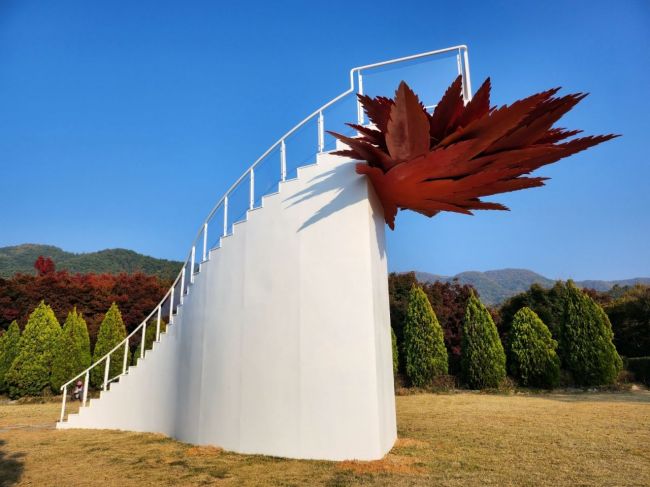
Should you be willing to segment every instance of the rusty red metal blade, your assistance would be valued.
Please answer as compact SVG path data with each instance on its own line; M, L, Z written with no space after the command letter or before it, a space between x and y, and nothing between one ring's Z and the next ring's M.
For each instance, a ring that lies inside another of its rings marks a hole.
M429 149L429 119L417 95L402 81L397 89L394 103L391 108L387 130L385 135L386 145L391 158L399 162L415 158L425 154Z
M462 82L460 76L449 87L432 115L428 114L415 93L402 81L393 100L388 98L360 96L360 100L375 128L350 124L360 135L357 139L329 132L351 148L334 153L365 161L356 165L356 172L368 177L383 206L385 221L393 230L398 209L415 211L430 217L444 211L471 215L474 210L509 210L504 205L479 199L486 196L541 186L547 178L524 176L541 167L616 137L612 134L570 139L581 131L552 127L556 122L587 95L579 93L556 97L559 88L550 89L496 109L490 108L490 79L485 81L471 102L464 106L461 94Z

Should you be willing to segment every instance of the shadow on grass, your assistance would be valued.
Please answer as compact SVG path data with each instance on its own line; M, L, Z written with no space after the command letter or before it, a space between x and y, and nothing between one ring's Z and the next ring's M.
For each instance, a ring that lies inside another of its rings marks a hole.
M18 453L10 454L0 449L0 487L9 487L15 485L21 478L24 468L24 462L22 461L23 453ZM3 446L7 443L3 440L0 440L0 446Z
M622 403L645 403L650 405L650 391L617 392L563 392L534 395L529 396L550 400L575 403L580 402L597 402L601 403L605 402Z

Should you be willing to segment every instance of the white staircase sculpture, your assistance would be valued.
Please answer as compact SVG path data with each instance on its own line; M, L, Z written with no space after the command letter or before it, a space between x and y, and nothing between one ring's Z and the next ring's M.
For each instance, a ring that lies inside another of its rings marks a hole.
M391 449L396 437L395 410L383 213L368 181L354 172L354 162L325 152L325 110L362 89L362 72L377 67L445 53L457 53L459 73L463 75L465 100L471 96L466 46L460 46L352 69L350 89L311 115L274 144L228 191L200 228L182 270L164 299L122 344L63 386L63 401L58 429L79 428L112 429L162 433L188 443L216 445L237 452L314 459L379 459ZM290 137L310 121L316 121L318 153L313 164L297 168L295 179L286 179ZM80 412L66 416L66 395L73 382L81 378L88 386L91 368L100 366L105 372L101 396L88 402L86 386ZM142 350L137 365L129 367L125 359L117 378L108 375L111 354L121 349L133 349L151 325L156 327L156 340L151 351ZM256 188L256 173L279 151L279 191L266 195ZM243 220L232 225L233 201L243 194L246 199ZM209 232L220 236L217 249L209 245ZM357 106L358 123L364 123L363 111ZM170 322L165 332L159 332L162 320Z

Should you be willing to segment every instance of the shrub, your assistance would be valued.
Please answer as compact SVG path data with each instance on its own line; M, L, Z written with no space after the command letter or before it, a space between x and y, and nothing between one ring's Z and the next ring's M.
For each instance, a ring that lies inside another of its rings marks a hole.
M119 308L114 302L107 312L100 326L93 355L93 362L96 362L126 338L126 331ZM124 356L124 347L120 347L110 355L109 380L122 373ZM102 386L104 381L105 361L92 369L91 374L91 384L96 387ZM127 357L127 362L129 361L129 357Z
M550 388L558 386L560 374L560 361L556 353L557 343L552 337L548 328L533 310L525 306L514 315L510 332L508 362L510 373L521 385L528 386Z
M81 314L77 313L76 306L68 315L61 334L59 338L57 347L53 362L52 371L51 383L53 390L58 391L63 384L88 367L91 363L90 346L90 341L86 323Z
M563 364L571 373L576 384L588 386L610 384L614 382L622 367L622 361L613 343L613 334L610 322L603 309L588 296L576 287L570 280L567 285L564 297L564 312L560 340L559 352Z
M156 322L149 322L146 329L145 336L145 352L151 349L155 340L156 330ZM132 363L136 364L141 354L141 341L140 341L132 358ZM161 319L160 332L163 333L166 329L166 323Z
M394 331L391 326L391 338L392 348L393 370L393 376L396 377L398 372L399 361L399 357L396 336Z
M547 326L553 337L558 338L560 334L561 324L563 317L564 294L566 287L565 283L558 280L552 288L547 289L538 284L534 284L525 292L514 296L510 298L501 306L500 311L501 318L499 328L500 335L503 343L509 343L509 336L510 330L514 316L521 308L527 307L534 311L543 322Z
M18 353L5 377L9 388L9 393L12 398L28 395L38 395L50 388L52 364L61 328L51 308L42 301L31 314L19 342Z
M628 357L650 356L650 287L637 285L631 288L623 290L619 288L621 296L605 306L605 310L611 322L614 335L614 343L619 353Z
M410 293L404 328L404 353L407 377L414 386L421 387L431 384L432 380L438 375L447 374L448 370L448 359L441 328L426 295L420 287L413 286Z
M413 285L420 285L427 296L443 331L445 345L448 351L449 373L457 373L460 368L460 358L462 327L466 304L473 288L466 284L462 285L457 282L418 282L415 272L408 273L390 273L389 278L389 288L391 324L396 334L398 350L402 351L404 346L404 324L407 310L410 291ZM402 356L399 366L401 372L405 374L405 363Z
M467 303L463 328L461 355L461 371L463 381L470 387L474 389L489 388L497 388L506 376L506 357L496 327L489 312L476 296L472 294Z
M20 330L17 322L13 321L7 330L0 338L0 393L5 393L8 389L7 384L5 380L5 376L12 364L19 351Z
M650 356L644 357L627 358L625 364L626 362L626 369L633 374L635 379L640 382L642 382L647 385L650 385Z

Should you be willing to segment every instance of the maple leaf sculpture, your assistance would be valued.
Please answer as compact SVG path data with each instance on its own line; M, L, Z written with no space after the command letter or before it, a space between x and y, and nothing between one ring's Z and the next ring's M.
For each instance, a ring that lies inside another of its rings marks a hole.
M357 96L373 126L347 124L358 132L358 138L349 137L333 132L328 132L350 147L333 153L366 162L356 164L356 172L369 178L383 206L386 224L393 230L397 209L409 209L431 217L443 210L472 215L472 210L509 210L504 205L480 200L485 196L544 185L545 177L522 177L541 167L618 136L613 134L569 139L582 131L553 128L553 124L587 95L580 93L555 97L560 88L548 90L498 108L490 107L490 78L486 80L469 103L465 105L461 93L463 79L459 76L450 86L433 112L429 114L416 95L404 81L400 83L394 98Z

